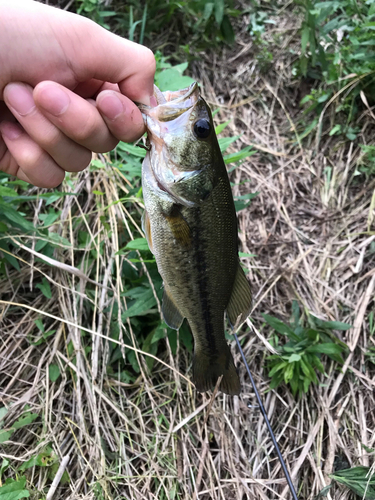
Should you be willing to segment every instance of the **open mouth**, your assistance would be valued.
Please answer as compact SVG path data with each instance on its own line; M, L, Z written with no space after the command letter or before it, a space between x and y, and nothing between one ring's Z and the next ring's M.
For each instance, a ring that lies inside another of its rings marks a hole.
M149 118L155 121L163 122L172 121L191 108L196 104L199 98L199 89L198 84L195 82L186 88L178 91L168 91L162 92L154 85L154 94L157 104L156 106L147 106L142 104L138 105L139 108L142 113L146 123L148 118Z

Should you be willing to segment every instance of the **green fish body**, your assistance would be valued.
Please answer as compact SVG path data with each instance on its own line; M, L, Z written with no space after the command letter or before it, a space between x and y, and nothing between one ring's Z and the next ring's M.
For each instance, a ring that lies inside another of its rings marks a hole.
M162 309L165 321L171 328L178 329L185 317L189 323L194 339L193 381L198 391L203 392L214 387L219 377L223 375L220 388L224 393L232 395L240 393L240 382L224 332L224 312L233 325L246 319L251 305L251 293L249 285L239 263L237 218L226 168L219 147L209 107L200 95L197 83L179 92L166 92L154 91L158 106L141 108L147 128L149 150L142 166L142 183L146 211L142 222L150 248L155 256L159 272L164 280L164 291Z

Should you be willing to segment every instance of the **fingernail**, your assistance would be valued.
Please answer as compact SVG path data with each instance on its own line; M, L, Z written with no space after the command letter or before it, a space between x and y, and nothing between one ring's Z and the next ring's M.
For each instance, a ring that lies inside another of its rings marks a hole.
M20 126L14 123L8 122L2 122L0 125L0 131L2 136L10 140L15 140L19 138L22 135L23 131Z
M25 116L31 113L35 108L35 103L33 98L32 89L24 84L18 83L11 83L6 86L5 91L5 96L7 104L17 112L20 116Z
M157 100L155 96L153 95L151 96L150 97L150 105L151 107L155 107L159 104L157 104Z
M124 111L124 107L122 101L118 97L116 92L109 91L106 95L101 96L99 104L99 108L105 117L112 121L119 117Z
M67 109L70 103L70 99L68 94L56 84L50 83L45 84L39 89L37 102L39 107L40 106L46 111L55 116L59 116L63 114Z

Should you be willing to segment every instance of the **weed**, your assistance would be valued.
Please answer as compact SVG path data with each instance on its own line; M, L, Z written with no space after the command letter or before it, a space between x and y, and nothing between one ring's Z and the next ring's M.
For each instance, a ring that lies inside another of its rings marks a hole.
M262 315L264 319L275 331L272 342L279 354L268 356L268 368L271 379L270 389L276 388L283 382L290 386L294 396L303 394L307 392L311 383L318 383L317 371L326 374L321 358L323 354L340 364L344 363L341 355L346 349L346 345L333 335L332 329L345 331L349 329L350 325L336 321L322 321L310 314L305 325L300 315L300 310L297 302L293 301L293 311L291 324L289 325L276 318L266 314ZM278 334L287 338L288 342L280 346Z
M28 498L30 495L29 491L26 488L26 476L22 476L15 480L9 477L1 487L0 485L0 500L18 500L24 498Z
M370 467L360 466L337 471L333 474L330 477L337 482L346 486L362 499L369 500L375 500L375 477Z
M112 29L129 39L142 43L146 40L148 45L152 45L156 33L162 32L168 27L174 26L173 32L176 46L181 46L184 51L189 54L195 51L203 50L208 47L216 46L223 42L228 43L233 43L235 37L231 19L239 16L242 12L235 9L233 0L213 0L209 2L202 0L165 1L149 0L140 2L135 0L131 0L125 3L117 1L111 2L111 11L107 8L103 0L78 0L78 12L106 27L110 24ZM187 39L189 44L185 45Z
M375 3L366 1L336 0L321 1L315 0L293 0L303 9L304 19L301 29L301 54L299 60L299 74L319 82L318 88L314 89L302 100L301 104L309 104L304 113L313 112L320 115L324 109L329 99L337 98L336 116L328 132L332 135L343 134L350 142L356 139L359 129L353 124L364 103L368 107L367 101L373 102L375 96L373 83L375 70L374 45L374 39Z
M102 0L77 0L77 13L84 15L88 17L94 21L107 29L111 28L106 21L107 18L116 16L116 12L112 10L107 10Z
M363 153L361 157L358 162L358 168L357 170L358 174L363 174L367 178L375 175L375 145L361 145L362 153Z

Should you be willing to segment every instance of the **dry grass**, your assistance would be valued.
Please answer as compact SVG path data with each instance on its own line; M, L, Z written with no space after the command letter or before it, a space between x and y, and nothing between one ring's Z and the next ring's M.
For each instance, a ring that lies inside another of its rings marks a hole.
M1 401L9 410L4 423L9 427L22 413L26 405L41 418L13 434L11 440L0 446L0 456L7 458L15 469L50 443L60 461L69 454L69 484L58 486L53 498L76 499L266 499L290 498L281 470L244 369L240 368L243 391L240 397L199 395L189 381L190 356L180 347L175 358L168 345L150 373L145 364L145 354L136 350L142 370L135 384L127 384L107 375L109 321L113 308L124 309L120 271L124 256L117 255L119 232L128 230L129 213L117 201L119 187L124 188L123 179L102 156L103 169L79 174L62 189L87 193L82 207L74 196L58 202L63 216L55 228L72 243L71 249L62 248L53 255L57 262L50 267L22 248L19 253L21 272L11 271L0 283L0 343ZM196 76L203 82L205 95L215 107L220 106L220 119L232 119L230 133L242 133L242 144L252 144L259 152L233 171L234 193L260 192L249 208L239 216L242 251L257 254L245 260L254 292L253 322L260 334L243 329L244 348L279 443L301 499L313 499L330 481L329 475L339 463L371 465L372 458L361 445L375 448L374 365L366 363L364 353L375 343L369 332L368 315L374 308L375 282L375 254L369 250L375 240L374 205L375 180L360 185L353 176L360 153L358 143L368 143L375 126L370 112L360 118L362 133L356 144L341 143L324 135L318 147L302 145L296 134L298 128L300 88L294 88L289 76L291 60L285 55L297 28L283 11L278 20L280 50L267 72L262 71L250 39L243 33L243 42L232 52L196 64ZM268 393L269 380L264 369L266 349L263 337L261 311L288 320L292 299L297 299L304 309L323 319L346 321L354 327L340 337L351 349L341 373L327 360L327 375L298 402L284 386ZM86 228L92 236L87 248L102 241L102 250L91 268L83 271L100 284L93 284L58 265L58 261L76 267L74 251L78 246L78 230L73 230L72 217L85 213ZM37 347L26 339L41 315L56 333ZM26 472L32 486L45 494L51 487L44 468L36 467ZM52 300L32 292L33 282L42 272L49 278L53 292ZM351 499L353 494L335 485L327 494L328 499ZM48 377L48 365L59 364L62 376L53 384ZM108 209L111 233L101 223L104 202ZM85 355L83 334L91 336L92 352ZM119 315L120 331L132 335L132 323L122 323ZM137 349L137 340L125 346L120 334L121 350ZM94 304L95 314L88 314L87 300ZM105 193L98 204L93 189ZM69 342L73 343L73 352L67 351Z

